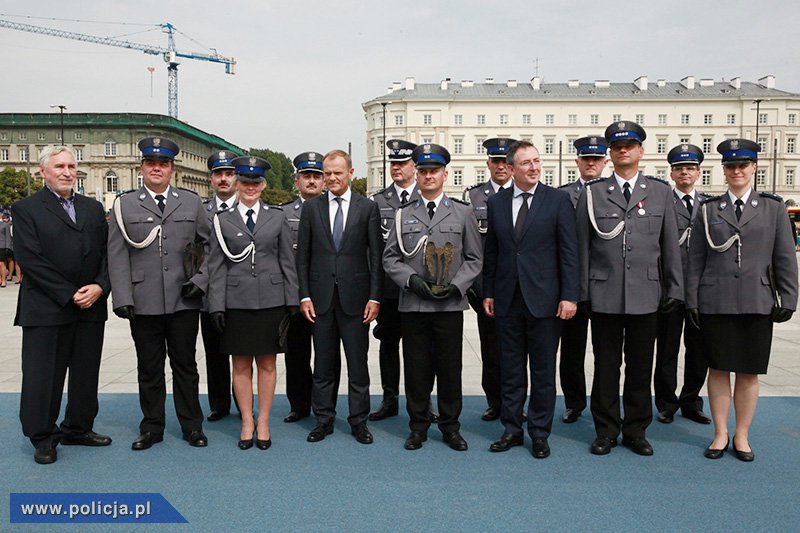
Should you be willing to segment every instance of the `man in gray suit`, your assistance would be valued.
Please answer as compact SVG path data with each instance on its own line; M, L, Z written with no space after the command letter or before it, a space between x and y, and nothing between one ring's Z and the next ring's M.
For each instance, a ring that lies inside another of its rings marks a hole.
M207 439L202 430L203 416L198 397L199 378L195 358L195 346L198 329L198 314L208 282L204 253L207 248L210 231L201 199L192 191L171 186L175 158L180 150L177 144L165 138L151 137L141 140L143 187L118 197L111 212L108 243L109 269L113 295L113 310L116 315L129 320L132 336L136 346L140 403L144 415L140 425L140 434L132 444L132 450L144 450L163 440L166 390L164 371L165 358L168 354L173 377L175 407L185 440L195 447L207 446Z
M445 148L434 144L423 144L414 149L412 156L417 166L417 180L421 198L399 210L383 254L384 267L388 276L401 288L399 305L402 329L406 396L411 432L405 443L406 450L421 449L431 423L428 413L434 378L438 385L439 428L445 441L454 450L465 451L468 445L460 433L459 417L462 409L462 389L461 385L463 312L467 307L466 292L480 273L482 266L482 248L477 222L466 203L446 197L443 191L450 154Z
M644 153L642 143L646 137L644 129L634 122L622 121L611 125L604 131L614 168L614 176L588 181L579 201L577 211L577 227L580 251L582 308L591 313L594 366L591 406L597 437L592 444L591 453L598 455L608 454L617 443L617 436L622 432L624 444L640 455L653 455L653 449L644 434L652 419L652 399L650 387L658 310L669 311L683 298L683 283L674 206L671 189L665 181L642 174L638 165ZM623 399L625 419L620 414L619 382L624 351L625 375Z
M297 264L301 313L313 326L313 338L315 357L312 396L312 406L318 422L306 439L317 443L333 432L336 409L337 388L340 365L339 344L343 343L348 370L348 392L351 432L359 443L371 444L374 439L366 424L370 407L368 366L367 362L369 325L379 313L383 274L381 263L382 242L378 206L373 202L352 192L350 184L354 171L349 153L339 150L328 152L323 161L323 172L329 193L308 201L302 210L298 235Z

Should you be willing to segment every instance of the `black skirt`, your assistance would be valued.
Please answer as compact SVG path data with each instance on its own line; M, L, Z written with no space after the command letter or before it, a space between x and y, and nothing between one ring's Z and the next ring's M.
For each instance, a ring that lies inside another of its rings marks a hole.
M770 356L773 331L773 324L768 315L710 315L702 314L700 318L701 332L705 346L708 366L717 370L750 374L766 374Z
M280 307L257 310L227 309L225 314L226 324L225 328L221 335L220 348L222 352L234 355L245 355L249 356L280 353L278 327L285 313L285 307Z

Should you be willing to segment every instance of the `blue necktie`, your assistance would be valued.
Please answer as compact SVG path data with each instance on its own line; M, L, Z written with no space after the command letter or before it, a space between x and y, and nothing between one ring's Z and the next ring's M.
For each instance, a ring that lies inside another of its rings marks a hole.
M250 232L252 233L254 229L255 225L255 221L253 219L254 210L252 209L248 209L246 213L247 217L246 225Z
M334 244L337 251L340 249L343 232L343 221L342 198L338 197L333 199L338 203L338 208L334 218L333 228L332 235Z

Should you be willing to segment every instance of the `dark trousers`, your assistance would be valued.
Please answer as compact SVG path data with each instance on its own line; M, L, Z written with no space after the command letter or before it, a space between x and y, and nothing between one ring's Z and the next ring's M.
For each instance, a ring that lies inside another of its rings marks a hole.
M230 355L220 351L220 335L210 318L210 314L206 312L200 312L200 324L204 349L207 375L208 399L210 410L220 412L229 412L231 408L231 384Z
M559 366L560 381L564 397L566 408L582 411L587 406L587 395L584 365L588 332L589 319L581 314L577 314L571 319L563 322L561 337L560 361Z
M703 355L702 338L699 331L689 323L685 316L685 309L682 304L679 309L671 313L659 313L656 349L655 371L653 375L655 403L659 412L666 411L674 414L680 407L683 412L702 411L703 401L699 394L707 376L707 366ZM682 332L685 346L684 375L684 383L679 397L676 396L678 358Z
M550 436L556 401L556 355L561 329L561 320L555 317L537 318L529 312L518 287L507 315L497 318L497 328L499 336L502 398L500 418L507 434L522 435L523 409L528 390L528 365L530 369L530 398L528 408L528 432L532 438Z
M401 315L398 309L399 299L384 298L381 303L380 311L377 320L377 325L374 331L374 335L380 341L379 352L379 360L381 380L383 391L383 401L388 405L394 405L398 403L400 375L400 342L402 337L401 322Z
M476 311L481 352L482 370L482 377L481 382L489 407L500 408L501 404L501 359L496 322L494 318L488 317L482 310Z
M344 347L348 376L348 396L349 412L348 421L352 427L366 422L370 408L369 386L370 382L367 362L369 326L362 323L363 319L362 315L349 315L344 312L339 301L338 288L335 288L331 307L329 311L323 314L318 313L313 326L313 340L315 359L313 375L312 406L319 424L332 425L335 419L341 360L339 348L340 340Z
M593 313L591 321L594 358L594 377L591 396L591 409L597 435L616 438L620 432L629 439L643 438L652 420L652 400L650 384L652 375L654 346L657 329L657 314L632 315ZM624 352L625 376L623 395L624 421L620 413L620 370Z
M151 432L162 435L165 427L165 407L166 391L164 369L165 361L168 354L173 378L173 394L176 413L183 432L186 433L201 429L203 416L198 397L198 387L199 379L195 357L195 347L198 330L198 310L187 310L165 315L137 315L129 322L137 354L137 362L140 404L143 414L143 418L140 424L140 432Z
M412 431L426 432L430 426L430 404L434 381L437 380L437 394L439 414L438 428L444 433L460 430L459 418L462 408L462 355L463 311L452 312L402 312L403 357L407 411L410 418L409 426Z
M23 327L22 346L22 388L20 402L20 418L24 435L29 437L34 447L49 447L57 445L62 435L79 435L92 431L94 420L98 412L97 389L105 326L104 322L76 322L55 326ZM60 412L65 376L69 368L68 399L64 419L59 428L56 424Z
M300 313L290 318L285 357L286 373L286 390L291 410L302 414L310 412L312 391L311 347L312 341L312 329L311 324ZM335 387L338 392L338 379Z

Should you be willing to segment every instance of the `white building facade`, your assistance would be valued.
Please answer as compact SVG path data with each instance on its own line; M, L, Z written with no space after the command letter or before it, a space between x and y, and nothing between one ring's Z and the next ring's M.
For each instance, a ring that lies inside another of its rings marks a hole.
M489 137L508 137L531 141L538 147L542 158L542 182L556 186L574 181L577 177L573 140L586 135L602 135L608 124L622 120L632 120L643 126L647 133L642 169L645 173L668 179L669 171L666 155L673 146L682 143L694 143L706 152L698 189L714 194L722 193L726 187L716 146L725 139L737 137L755 140L761 144L756 182L758 190L771 191L800 203L800 189L797 184L800 167L800 94L776 90L774 76L767 76L754 83L735 78L729 81L699 79L689 76L678 82L654 81L641 77L628 84L599 80L591 82L544 83L538 76L525 83L487 79L483 83L443 81L439 83L418 83L412 78L392 85L387 94L363 103L366 121L368 191L373 192L383 187L384 138L402 138L418 144L429 142L445 146L452 155L446 187L447 194L458 196L465 187L488 179L485 150L480 144ZM385 184L391 183L387 164Z

